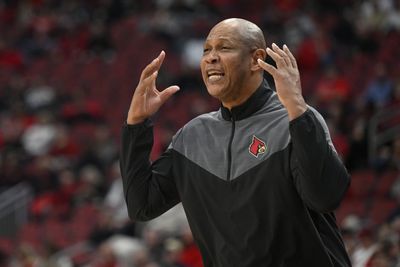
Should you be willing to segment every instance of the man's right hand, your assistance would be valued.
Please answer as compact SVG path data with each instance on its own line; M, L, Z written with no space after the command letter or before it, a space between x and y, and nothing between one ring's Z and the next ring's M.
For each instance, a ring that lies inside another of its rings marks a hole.
M141 74L139 82L136 88L132 98L127 118L127 124L135 124L143 122L147 118L153 115L161 106L167 99L179 90L179 86L171 86L167 88L162 91L158 91L156 87L156 79L160 68L162 64L165 57L165 52L161 51L160 55L156 58L148 65L144 69Z

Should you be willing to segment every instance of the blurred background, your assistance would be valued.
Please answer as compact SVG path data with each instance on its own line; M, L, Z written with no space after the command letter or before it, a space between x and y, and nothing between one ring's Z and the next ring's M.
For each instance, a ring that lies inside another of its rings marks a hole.
M303 0L204 0L0 0L0 266L84 266L107 267L127 266L142 267L202 267L201 258L192 238L182 208L178 206L159 218L146 224L129 221L123 197L118 158L120 131L142 68L163 50L168 53L157 82L160 89L176 83L182 88L155 116L155 143L152 155L153 160L167 147L173 134L186 122L199 114L218 109L219 103L207 95L198 67L204 38L214 24L227 17L241 17L257 23L264 31L267 43L288 44L299 62L304 94L308 103L320 111L328 123L335 147L352 175L352 185L336 214L346 245L355 267L400 267L400 31L400 0L374 0L356 1L334 0L309 1ZM266 76L272 86L271 77Z

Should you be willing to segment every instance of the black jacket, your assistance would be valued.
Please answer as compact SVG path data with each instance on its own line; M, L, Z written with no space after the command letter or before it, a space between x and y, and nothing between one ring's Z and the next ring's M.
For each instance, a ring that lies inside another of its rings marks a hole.
M122 133L121 166L125 196L130 217L136 220L148 220L158 216L182 201L195 241L199 247L206 267L338 267L351 266L338 229L333 211L339 204L349 184L350 179L331 142L327 128L322 116L310 107L303 115L289 122L287 112L275 94L264 81L259 89L242 105L229 110L224 108L195 118L178 131L166 152L152 164L148 161L153 142L153 133L150 121L135 125L124 125Z

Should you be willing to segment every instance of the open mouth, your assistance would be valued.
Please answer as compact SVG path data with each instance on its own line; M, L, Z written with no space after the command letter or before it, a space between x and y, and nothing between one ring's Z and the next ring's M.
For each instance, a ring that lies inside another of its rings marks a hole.
M217 71L211 70L213 71L208 71L207 74L209 81L214 82L220 80L224 75L224 73L219 71Z

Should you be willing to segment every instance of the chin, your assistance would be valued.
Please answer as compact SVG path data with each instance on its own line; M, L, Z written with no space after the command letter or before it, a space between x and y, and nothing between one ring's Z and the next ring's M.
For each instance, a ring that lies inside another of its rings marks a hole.
M206 85L208 93L213 97L219 99L220 101L223 96L224 88L220 86L212 85Z

